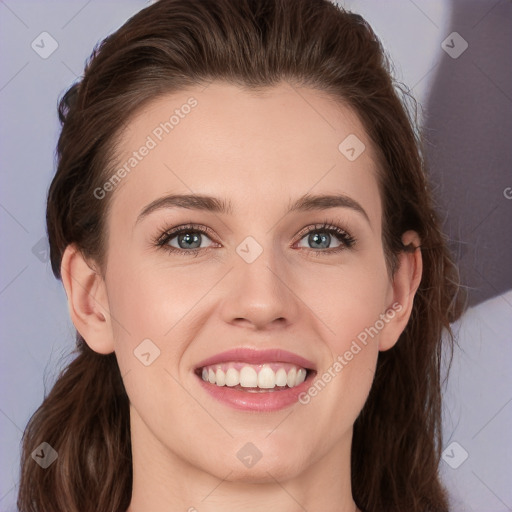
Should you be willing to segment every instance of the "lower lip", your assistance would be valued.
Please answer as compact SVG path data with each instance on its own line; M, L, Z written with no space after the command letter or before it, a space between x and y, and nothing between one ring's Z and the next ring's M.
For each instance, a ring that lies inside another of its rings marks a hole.
M269 412L280 410L290 406L297 402L300 394L304 392L309 388L314 377L315 372L309 372L306 380L298 386L278 391L252 392L239 390L226 386L220 386L204 381L201 377L197 376L203 389L216 399L221 402L235 409L248 411Z

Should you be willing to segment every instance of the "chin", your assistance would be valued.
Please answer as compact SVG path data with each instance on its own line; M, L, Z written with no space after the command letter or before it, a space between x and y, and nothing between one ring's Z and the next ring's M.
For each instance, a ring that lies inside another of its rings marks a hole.
M281 481L285 481L295 477L301 472L302 465L298 460L290 459L288 454L276 454L275 452L265 460L264 454L257 462L248 467L234 455L234 462L230 464L224 464L220 469L217 465L213 474L219 478L230 482L234 482L252 484L258 484L275 483L276 480Z

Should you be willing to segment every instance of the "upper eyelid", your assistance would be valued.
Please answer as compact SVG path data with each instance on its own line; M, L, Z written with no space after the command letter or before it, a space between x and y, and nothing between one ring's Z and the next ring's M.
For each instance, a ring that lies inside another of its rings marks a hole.
M339 230L346 234L350 237L350 233L346 229L331 222L327 222L323 223L322 222L309 225L301 229L295 236L299 236L307 234L310 232L323 229L335 231Z
M211 229L201 225L189 224L185 224L183 225L177 226L173 228L163 231L160 236L157 237L157 241L163 240L167 240L173 238L179 234L183 231L188 231L192 232L196 231L209 235L213 232Z

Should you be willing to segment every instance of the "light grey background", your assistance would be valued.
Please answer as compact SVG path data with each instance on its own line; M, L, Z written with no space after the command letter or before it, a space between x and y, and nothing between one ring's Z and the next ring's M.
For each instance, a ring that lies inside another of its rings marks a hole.
M454 512L497 512L512 510L511 470L512 380L510 371L512 331L512 155L509 141L512 134L512 3L507 0L393 0L347 0L342 4L366 17L383 42L395 63L396 77L410 87L423 108L420 115L428 137L428 157L446 232L459 259L463 280L470 290L470 310L454 327L460 341L445 395L445 454L440 470L452 497ZM0 391L0 511L15 511L19 464L19 445L23 428L54 381L57 372L74 346L74 328L70 322L62 284L51 274L45 238L45 196L54 171L54 152L59 130L56 110L57 98L82 73L84 63L96 43L124 23L127 18L149 3L141 0L105 1L56 1L0 0L0 158L1 168L0 209L0 324L1 334ZM58 42L58 48L45 60L30 47L45 30ZM442 49L443 41L459 50L460 40L448 38L455 30L468 44L468 49L455 60Z

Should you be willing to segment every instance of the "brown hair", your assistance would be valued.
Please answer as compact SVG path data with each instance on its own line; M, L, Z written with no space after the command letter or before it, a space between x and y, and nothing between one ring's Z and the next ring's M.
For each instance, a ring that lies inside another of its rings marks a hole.
M58 107L62 130L58 143L58 168L48 192L47 223L53 273L59 279L62 256L67 244L74 244L103 269L105 253L107 199L97 200L92 193L114 173L113 148L122 129L145 102L167 93L219 79L249 89L271 87L284 80L326 92L356 111L379 156L379 181L383 204L383 244L390 274L396 269L397 255L405 249L400 237L409 228L417 231L422 240L423 274L408 324L393 349L379 354L374 382L367 401L354 426L352 454L352 488L355 501L365 512L403 512L448 511L447 497L438 477L441 446L441 333L446 328L448 348L453 350L450 323L460 316L462 306L457 271L450 258L427 183L422 145L405 87L392 78L390 61L374 32L362 17L324 0L160 0L139 12L93 50L82 79L67 90ZM129 406L114 352L104 356L91 350L77 332L76 358L61 372L55 384L29 422L24 433L18 506L21 512L125 511L130 504L132 483ZM58 460L44 471L29 456L41 442L48 442L58 453Z

